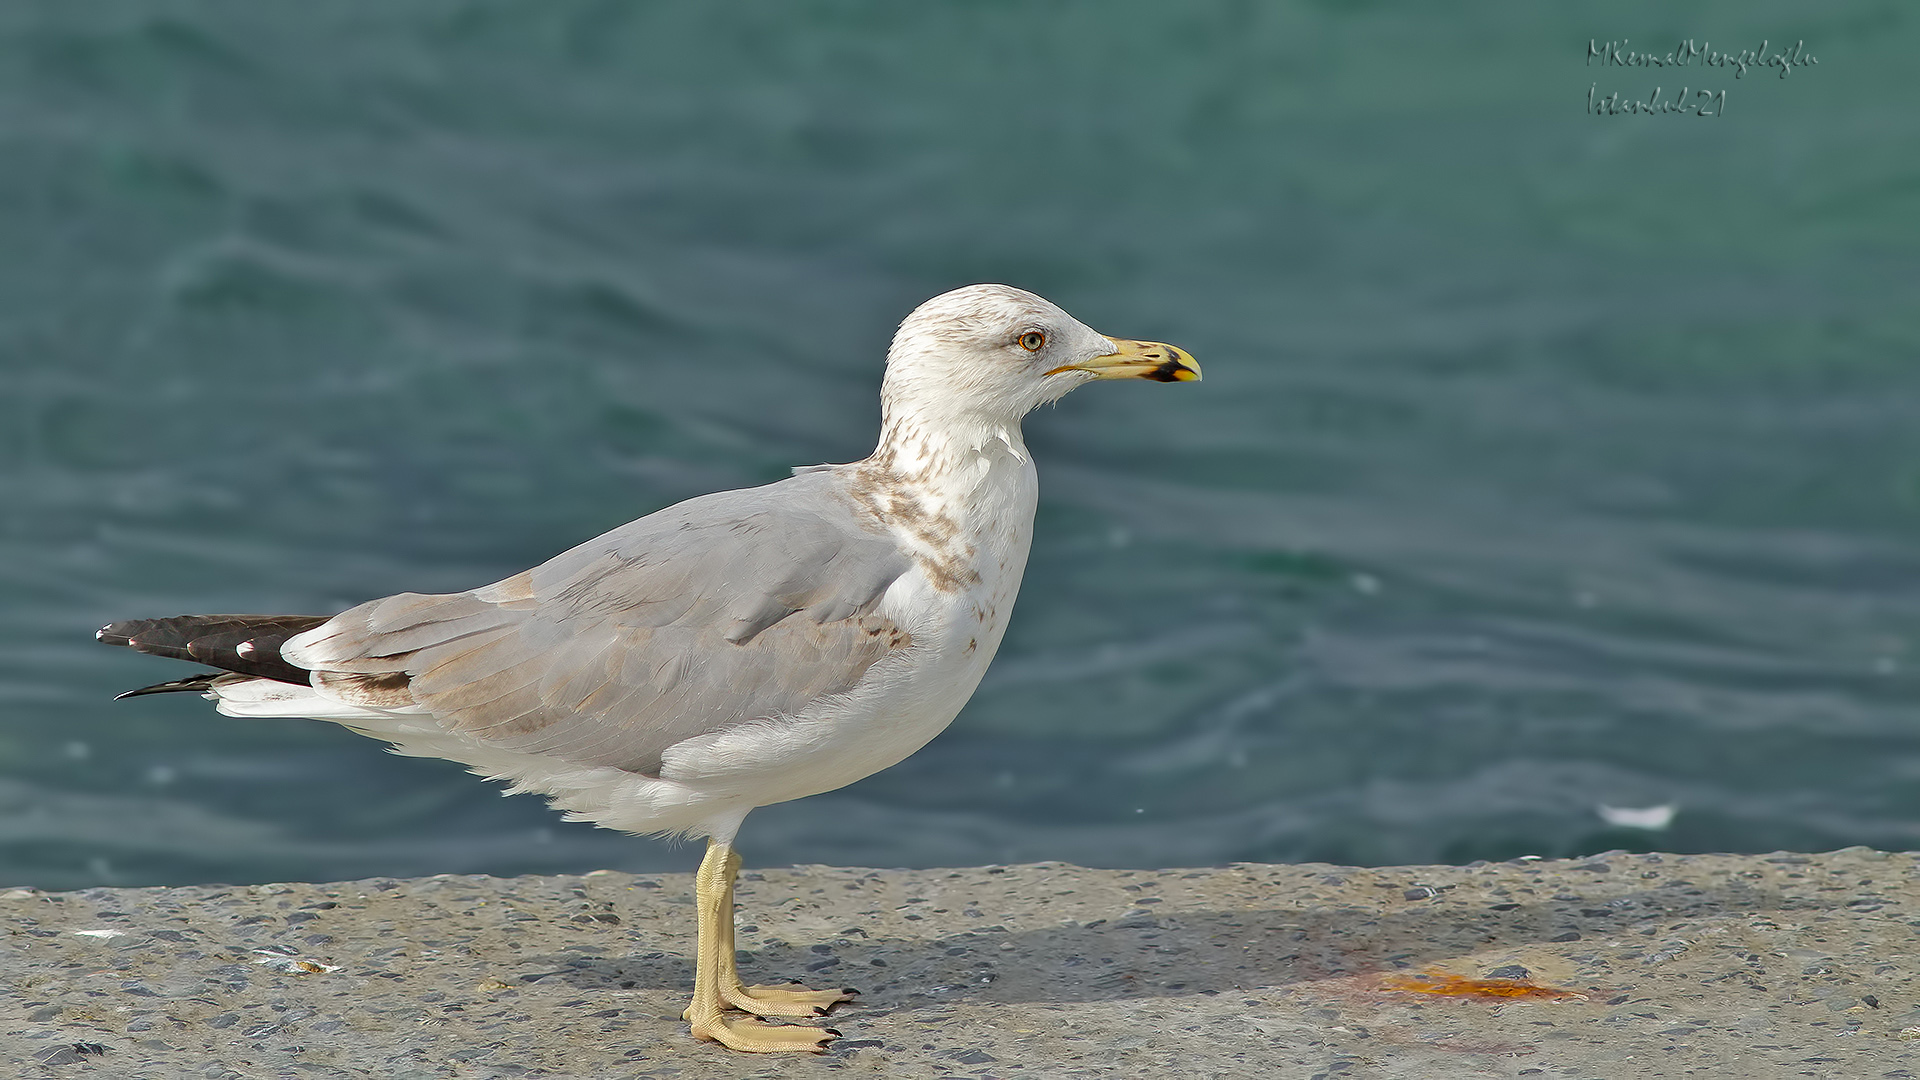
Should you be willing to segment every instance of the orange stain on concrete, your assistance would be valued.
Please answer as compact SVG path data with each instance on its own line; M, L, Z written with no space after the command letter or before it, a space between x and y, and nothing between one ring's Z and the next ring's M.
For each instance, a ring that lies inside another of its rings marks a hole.
M1379 984L1384 990L1483 999L1552 1001L1583 1000L1587 996L1577 991L1543 985L1520 979L1473 979L1446 973L1426 973L1414 975L1390 975L1382 977Z

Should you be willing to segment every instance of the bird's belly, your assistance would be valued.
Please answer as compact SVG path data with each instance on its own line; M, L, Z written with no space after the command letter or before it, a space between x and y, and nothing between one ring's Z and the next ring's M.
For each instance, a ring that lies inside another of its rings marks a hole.
M911 644L873 664L851 690L815 702L798 714L751 721L677 744L663 755L661 780L677 789L684 809L763 806L833 790L887 768L914 753L952 722L976 689L1003 637L1027 562L1037 488L1030 461L1008 452L985 460L986 471L974 473L967 506L932 501L923 508L968 524L960 534L941 537L937 548L916 549L916 565L891 584L875 611L911 635Z
M799 716L772 718L685 742L666 752L662 776L721 799L752 796L752 805L768 805L836 789L904 760L949 725L975 690L1001 640L1019 579L997 574L969 589L944 593L917 569L902 577L880 609L913 634L912 645L874 664L852 691L816 703Z

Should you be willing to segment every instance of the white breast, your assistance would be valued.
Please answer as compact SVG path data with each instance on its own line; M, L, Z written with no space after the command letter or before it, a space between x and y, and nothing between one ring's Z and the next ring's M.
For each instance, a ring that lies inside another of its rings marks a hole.
M766 805L835 789L899 762L923 746L951 722L976 689L1004 635L1028 557L1038 480L1026 455L1002 444L935 488L918 492L922 512L958 521L962 526L937 550L927 543L928 529L898 528L901 545L916 557L916 566L892 585L877 610L912 635L912 646L874 665L851 692L820 703L801 716L745 725L678 745L665 755L664 778L702 790L705 801L752 797L754 805Z

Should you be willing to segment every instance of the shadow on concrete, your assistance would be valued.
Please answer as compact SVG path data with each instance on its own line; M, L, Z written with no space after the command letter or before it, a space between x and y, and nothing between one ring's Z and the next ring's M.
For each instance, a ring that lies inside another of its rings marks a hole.
M1562 889L1554 900L1517 904L1450 901L1445 894L1395 907L1332 904L1294 909L1152 913L1142 909L1125 918L1023 931L990 926L931 939L867 939L856 925L817 943L772 943L740 954L743 977L762 982L802 981L817 987L850 986L861 990L864 1009L923 1008L940 1000L1056 1003L1240 992L1385 970L1420 970L1475 952L1647 933L1649 953L1662 947L1658 926L1691 917L1755 914L1815 906L1772 891L1735 884L1705 889L1677 880L1639 891L1582 897L1577 874L1553 882ZM691 958L659 951L617 958L561 952L526 957L520 978L528 982L559 980L583 990L660 989L691 992Z

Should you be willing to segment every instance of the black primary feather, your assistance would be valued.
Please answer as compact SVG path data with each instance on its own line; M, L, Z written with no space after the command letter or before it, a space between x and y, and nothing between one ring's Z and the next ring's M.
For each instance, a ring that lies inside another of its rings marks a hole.
M216 679L229 676L233 673L217 672L204 672L188 677L155 684L124 692L115 696L115 701L137 696L175 692L205 692L211 689Z
M226 671L300 685L310 685L310 672L281 658L280 650L288 638L326 622L331 616L297 615L190 615L156 619L127 620L109 624L98 631L95 638L105 644L128 647L140 652L182 660L197 661ZM121 696L207 688L185 685L211 676L196 676L141 689Z

